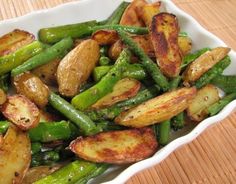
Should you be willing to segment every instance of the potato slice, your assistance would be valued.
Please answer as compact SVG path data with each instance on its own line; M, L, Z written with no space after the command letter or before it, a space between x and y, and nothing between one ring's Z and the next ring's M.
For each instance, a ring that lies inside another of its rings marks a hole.
M157 142L153 130L150 128L144 128L140 129L133 129L120 131L104 132L97 134L97 135L84 138L80 137L70 143L70 149L76 154L83 159L95 162L102 162L109 163L122 164L134 162L147 158L154 154L157 149Z
M167 13L159 13L153 17L150 29L151 40L153 45L158 65L159 65L161 70L165 75L169 77L173 77L177 76L180 72L180 68L182 61L181 51L180 50L178 44L178 40L179 28L177 19L175 15Z
M132 38L144 51L148 56L152 58L155 57L154 49L151 42L149 35L135 35L137 36L132 36ZM121 40L118 40L111 46L108 52L110 58L113 58L111 59L116 60L119 56L122 51L125 47Z
M29 167L31 160L31 148L30 141L28 137L27 133L23 132L17 128L15 127L9 127L7 132L4 138L0 153L0 183L3 184L10 184L14 183L17 184L21 183L23 178Z
M93 108L97 109L107 107L112 105L116 103L127 99L136 95L138 92L141 86L141 83L137 80L129 78L125 78L121 80L117 82L117 83L114 87L112 92L108 94L95 103L92 107Z
M1 89L0 90L0 105L4 104L6 100L6 96L5 92Z
M161 2L159 1L160 2L156 2L149 4L144 5L141 11L140 17L141 17L146 26L149 26L151 24L153 16L161 12L160 11Z
M187 113L191 120L197 121L197 122L201 121L207 117L207 113L206 113L205 109L211 105L216 102L220 99L219 94L217 89L214 85L210 85L210 84L206 86L197 91L197 93L196 95L189 105L187 109Z
M23 130L27 130L29 129L37 126L39 122L40 116L39 110L38 110L37 106L25 97L26 96L20 95L14 95L8 97L6 103L4 103L1 110L4 116L9 120L19 127L19 128Z
M210 69L217 63L222 59L229 53L230 49L231 48L223 47L218 47L216 48L215 48L210 51L208 51L203 54L190 64L186 69L183 74L184 84L189 85L187 84L192 83L197 80L206 72Z
M121 125L139 128L143 127L164 121L170 119L176 115L183 111L187 108L189 103L195 95L196 93L196 89L197 88L194 87L190 88L180 88L180 89L165 93L159 96L149 100L135 107L123 112L118 116L115 118L115 122Z
M11 53L24 46L34 41L35 38L34 35L28 32L22 30L16 29L11 32L0 37L0 56L6 55Z
M14 85L16 89L17 93L21 94L25 96L30 100L40 107L42 108L46 106L48 102L49 90L47 86L36 76L31 73L27 72L29 73L24 73L15 77L14 76L13 82L14 80Z
M22 184L31 184L39 180L44 177L49 175L57 170L62 166L58 165L55 165L57 166L42 166L34 167L30 169L29 169L24 178L22 182Z
M100 54L99 53L99 46L97 42L91 39L89 39L82 42L65 56L60 63L57 69L57 79L59 87L59 91L62 95L70 97L75 96L79 91L80 85L84 83L88 78L99 59Z
M138 12L141 12L143 7L148 3L144 0L133 0L129 6L126 9L121 18L120 23L122 25L139 26L144 26L144 24L140 17L139 18L140 13Z
M41 81L50 86L52 86L56 84L57 84L56 75L57 68L60 62L59 58L54 60L44 65L38 67L33 70L32 69L32 73L41 79Z
M178 36L178 42L179 48L182 54L182 56L184 56L188 54L188 52L189 54L192 48L192 40L187 36Z
M114 30L100 30L96 31L96 32L92 34L92 39L96 41L98 41L96 42L100 45L110 45L116 42L119 38L118 33Z

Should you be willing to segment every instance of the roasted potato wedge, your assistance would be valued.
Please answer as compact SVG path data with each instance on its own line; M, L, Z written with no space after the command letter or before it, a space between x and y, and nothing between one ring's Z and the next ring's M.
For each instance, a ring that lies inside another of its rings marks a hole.
M71 97L75 95L79 92L80 85L84 83L88 78L99 59L100 54L99 53L99 46L97 42L91 39L87 39L89 40L86 40L81 43L66 55L59 64L58 68L57 69L57 80L59 87L59 93L65 96Z
M161 12L160 11L161 2L159 1L160 2L156 2L149 4L145 4L141 10L141 12L140 16L147 27L148 26L151 24L153 16Z
M144 0L133 0L129 6L126 9L121 18L120 23L122 25L139 26L144 26L144 22L142 20L139 15L142 10L143 6L147 4L148 3Z
M96 135L84 138L80 137L70 143L70 148L75 154L84 159L95 162L102 162L107 163L122 164L134 162L144 159L154 154L157 149L158 145L153 131L151 128L144 128L140 129L134 129L119 131L107 132L103 132Z
M147 35L135 35L137 36L132 36L132 38L145 52L148 56L152 58L156 56L155 55L153 47L149 36ZM125 47L121 40L118 40L111 46L108 52L109 57L113 59L114 60L116 60L119 56L121 52Z
M47 85L52 86L57 84L56 74L57 68L59 64L60 60L58 59L56 59L44 65L38 67L33 70L32 69L32 73L41 79L41 81Z
M179 48L182 54L182 56L184 56L188 54L188 52L189 54L192 48L192 40L187 36L178 36L178 42Z
M5 93L1 88L0 90L0 105L4 104L7 98Z
M92 39L96 41L98 41L96 42L100 45L110 45L116 42L119 38L118 33L114 30L100 30L96 31L96 32L92 34Z
M181 51L180 50L178 44L178 40L179 28L177 19L175 15L167 13L159 13L153 17L152 22L150 27L150 31L151 39L154 49L157 60L158 65L159 65L161 70L165 75L169 77L173 77L177 76L180 72L180 68L182 61Z
M11 96L8 96L7 100L3 105L1 109L2 112L5 117L21 129L23 130L27 130L29 129L37 126L39 122L40 116L39 110L36 105L24 96L22 95L15 95Z
M14 85L18 94L21 94L25 96L30 100L40 107L42 108L47 105L48 101L49 91L48 87L36 76L31 73L23 73L23 74L16 76L13 80Z
M207 116L207 112L204 110L208 107L219 100L220 99L219 94L217 89L214 85L210 85L210 84L206 86L197 91L197 93L196 95L190 103L187 109L187 113L191 120L199 122L206 118Z
M30 169L29 169L24 178L22 182L22 184L31 184L35 182L48 175L49 175L57 170L62 166L58 165L55 165L57 166L42 166L34 167Z
M0 150L1 148L1 147L3 143L3 137L0 133Z
M27 133L24 132L15 127L9 127L7 132L5 136L4 137L3 143L1 147L0 154L0 183L3 184L20 184L29 167L31 160L31 145Z
M196 93L196 89L197 88L194 87L190 88L180 88L180 89L165 93L159 96L149 100L135 107L123 112L118 116L114 119L117 124L138 128L143 127L164 121L170 119L176 115L183 111L187 108L190 101L192 100Z
M138 92L141 86L141 84L138 80L129 78L125 78L121 80L117 82L117 83L114 87L112 92L108 94L95 103L92 107L93 108L97 109L107 107L112 105L116 103L127 99L136 95Z
M219 47L215 48L210 51L208 51L203 54L190 64L186 69L183 74L183 76L184 84L189 85L187 84L192 83L197 80L206 72L222 59L229 53L230 49L231 48L223 47Z
M35 38L34 35L28 32L22 30L16 29L11 32L8 32L10 33L3 35L5 36L0 37L0 56L6 55L11 53L24 46L34 41Z

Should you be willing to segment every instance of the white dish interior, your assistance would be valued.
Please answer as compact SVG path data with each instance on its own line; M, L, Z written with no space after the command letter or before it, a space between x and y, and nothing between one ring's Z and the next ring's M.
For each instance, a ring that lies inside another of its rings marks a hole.
M2 21L0 23L0 36L17 28L26 30L36 35L40 28L66 24L76 23L95 19L98 20L105 20L114 10L118 6L122 0L104 0L100 1L94 0L81 0L79 1L65 4L48 10L44 10L31 13L24 16L13 19ZM218 115L206 119L196 126L192 125L187 126L180 131L172 133L171 138L172 140L168 145L161 149L152 157L134 164L133 165L117 166L112 167L109 171L90 182L91 183L95 183L118 184L123 183L136 173L144 169L159 163L178 147L191 141L194 139L209 126L220 121L230 114L236 106L236 100L225 107ZM199 23L190 16L179 9L169 0L162 0L164 9L168 12L175 14L178 18L181 30L187 32L193 41L193 50L196 50L205 47L225 46L225 43L215 36L201 27ZM232 50L229 54L232 60L231 65L225 70L224 74L236 74L236 53Z

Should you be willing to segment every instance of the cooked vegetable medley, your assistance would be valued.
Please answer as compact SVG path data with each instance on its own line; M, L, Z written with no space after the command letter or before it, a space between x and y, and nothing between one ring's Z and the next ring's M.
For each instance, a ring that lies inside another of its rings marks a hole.
M176 131L191 123L198 123L206 118L217 114L229 103L236 98L236 87L235 82L236 76L223 74L224 70L230 65L231 61L228 55L231 49L226 47L204 48L192 52L192 41L186 32L179 27L178 17L170 12L161 12L161 1L150 4L143 0L134 0L130 3L122 2L107 20L100 22L93 20L86 22L55 27L41 28L38 33L39 40L35 40L35 36L25 30L16 29L0 37L0 183L70 184L85 183L104 172L113 164L124 164L136 162L150 157L162 146L168 144L171 131Z

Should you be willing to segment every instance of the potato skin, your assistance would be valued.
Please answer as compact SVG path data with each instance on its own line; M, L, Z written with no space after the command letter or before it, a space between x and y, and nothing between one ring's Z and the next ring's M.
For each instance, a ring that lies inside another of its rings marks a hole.
M1 111L5 117L13 123L22 130L27 130L31 128L33 128L37 126L39 122L40 116L39 110L36 105L24 96L22 95L12 95L14 96L9 96L8 95L7 100L3 105L1 109Z
M144 23L141 18L139 12L141 12L144 5L145 5L148 3L144 0L133 0L131 4L127 7L121 18L120 23L120 25L124 25L137 26L144 26Z
M1 88L0 90L0 105L4 104L7 98L5 93Z
M187 109L187 114L190 119L194 121L199 122L206 118L208 114L207 115L206 108L208 107L216 102L220 99L219 94L217 88L213 85L209 84L204 87L198 90L196 95L190 103Z
M96 31L96 32L92 34L92 39L96 41L98 41L96 42L100 45L110 45L116 42L119 38L118 33L114 30L100 30Z
M151 39L155 51L156 59L157 57L157 62L160 67L161 71L167 76L169 77L173 77L177 76L180 72L180 67L182 62L182 58L180 49L179 48L178 41L179 27L177 19L175 15L167 13L159 13L153 17L152 22L150 27Z
M57 68L60 62L59 58L54 60L44 65L38 67L33 70L32 69L32 73L41 79L41 81L47 85L52 86L57 84L56 74Z
M13 78L14 85L18 94L21 94L25 96L41 108L45 107L46 106L48 102L49 90L47 86L36 76L31 73L24 73Z
M71 142L70 146L69 146L72 151L80 157L86 160L101 163L106 163L123 164L135 162L142 160L149 157L154 154L157 149L158 144L155 137L153 130L146 127L141 129L132 129L128 130L118 131L103 132L96 135L84 138L80 137L75 140Z
M190 101L192 100L196 93L196 89L197 88L194 87L190 88L182 88L168 92L147 101L135 107L123 112L118 116L114 119L117 124L138 128L143 127L164 121L170 119L181 112L185 110L188 106Z
M30 140L26 132L24 132L15 127L11 126L10 126L5 134L0 153L0 183L3 184L20 184L30 165L31 159L31 145Z
M192 83L199 79L201 76L211 68L228 54L230 50L230 48L224 47L218 47L213 49L210 51L208 51L203 54L190 64L186 69L183 74L183 76L184 84L187 85Z
M75 95L79 92L80 85L84 83L88 78L99 59L100 54L99 53L99 46L97 42L91 39L87 39L89 40L86 40L81 43L65 56L60 63L57 69L57 80L59 87L59 93L65 96L71 97Z
M11 32L0 37L0 56L3 56L11 53L16 51L18 49L28 44L32 43L35 39L34 35L30 33L23 30L16 29Z
M113 89L113 91L102 98L92 105L92 108L97 109L108 107L118 102L123 101L136 95L138 92L141 86L141 84L138 80L130 78L125 78L117 82Z

